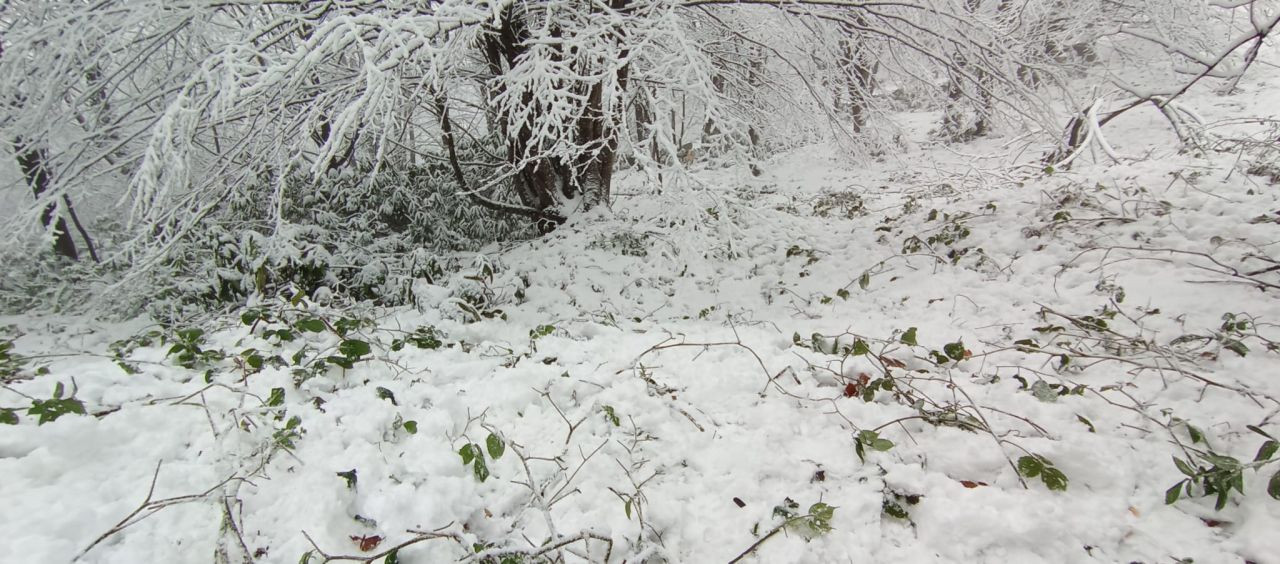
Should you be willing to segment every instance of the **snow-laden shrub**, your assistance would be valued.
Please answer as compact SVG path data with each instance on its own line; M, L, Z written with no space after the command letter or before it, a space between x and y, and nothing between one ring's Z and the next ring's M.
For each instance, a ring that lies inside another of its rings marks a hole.
M62 311L83 303L85 296L84 290L88 289L96 278L99 268L88 262L73 262L57 256L44 247L26 246L0 250L0 264L5 265L0 270L0 313L15 314L36 310Z
M223 304L240 304L259 296L302 293L316 298L374 302L383 305L398 305L413 301L412 280L439 278L450 252L473 250L484 244L528 235L522 223L466 203L450 184L443 182L444 168L429 166L386 171L372 174L350 171L313 180L291 175L279 192L282 222L274 225L269 219L274 197L271 190L249 189L228 205L223 215L175 255L170 271L176 283L166 288L163 307L200 310Z
M487 243L529 236L525 224L469 204L443 179L444 168L424 166L369 173L350 170L312 180L304 175L290 175L279 187L270 177L238 191L178 243L163 262L142 275L124 279L128 264L59 263L51 253L32 252L5 257L9 267L1 274L0 307L7 311L75 309L103 288L115 285L104 308L117 315L133 315L144 311L162 320L181 318L212 310L236 307L263 297L300 293L317 299L397 305L413 301L412 282L416 279L434 280L450 269L452 252L477 249ZM277 204L283 221L270 220Z

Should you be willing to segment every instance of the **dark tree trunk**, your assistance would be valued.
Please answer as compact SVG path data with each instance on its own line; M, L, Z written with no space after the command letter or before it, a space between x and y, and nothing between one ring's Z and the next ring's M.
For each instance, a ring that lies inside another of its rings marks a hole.
M335 152L326 164L326 171L340 170L346 166L353 163L357 144L359 139L358 131L339 151ZM329 141L331 134L331 126L327 117L321 116L319 123L311 130L311 139L319 148ZM341 139L334 142L342 142Z
M946 94L948 99L943 119L942 130L943 136L954 141L966 141L987 134L990 128L988 114L992 105L990 90L993 85L990 75L981 68L971 66L967 58L961 53L955 53L952 58ZM978 12L981 7L981 0L964 0L965 10L971 14ZM965 81L972 83L971 93L966 93ZM967 79L966 74L972 77Z
M843 37L840 42L840 52L838 56L839 67L844 78L843 93L838 90L836 94L836 112L846 111L851 118L854 131L859 132L866 126L868 119L868 102L874 93L875 85L875 62L869 58L859 30L852 25L845 24L842 28ZM855 24L864 27L868 24L859 13L855 18Z
M536 210L546 210L555 204L555 192L561 188L561 166L546 160L526 160L525 156L537 152L537 148L532 146L533 125L539 118L540 111L536 107L526 122L514 125L514 130L505 131L507 163L518 168L514 177L514 188L523 205ZM518 59L528 50L524 42L527 38L526 22L523 15L517 12L518 8L509 6L504 9L499 25L493 28L482 38L485 56L490 72L495 76L501 76L518 63ZM499 127L512 127L506 115L497 115L495 121ZM526 95L522 102L530 106L534 103L532 96ZM503 93L499 90L491 93L495 96Z
M47 168L48 156L46 150L30 145L24 145L23 140L19 139L14 142L17 163L25 179L37 199L41 198L49 188L49 174ZM55 238L53 249L56 255L76 260L80 259L77 247L68 228L66 219L57 214L57 206L51 203L46 206L41 216L42 224L47 231L52 227ZM69 204L70 200L63 200Z
M26 142L19 136L12 143L16 160L26 182L30 186L37 201L47 192L50 186L47 151L35 144ZM66 219L57 214L57 206L51 203L46 206L41 215L42 226L48 231L52 228L55 236L53 250L55 255L65 257L75 261L79 260L79 252L68 228ZM84 240L91 256L95 263L99 260L92 241L76 215L70 197L63 193L62 200ZM98 90L93 93L105 112L106 104L105 91ZM97 70L92 68L86 80L91 83L96 82ZM0 59L4 54L2 37L0 38ZM19 97L15 102L20 107L23 100Z
M714 146L721 131L714 120L708 117L704 122L701 137L699 141L700 149L707 152L718 151L719 147ZM713 90L716 96L724 96L725 82L724 76L719 74L714 74L711 79Z
M524 206L541 212L551 210L564 198L582 197L587 208L609 204L613 172L618 142L607 114L615 110L604 105L603 86L597 83L582 86L585 103L582 115L574 125L574 142L578 147L601 146L597 151L584 151L572 162L563 162L550 157L537 157L547 148L536 146L533 136L536 124L545 114L545 109L537 107L532 95L526 94L522 102L532 108L523 122L512 124L508 115L497 115L494 122L505 128L506 158L508 164L517 168L513 181L515 192ZM509 71L529 50L525 16L518 4L504 9L500 22L482 38L482 47L489 70L496 77ZM627 69L621 69L617 78L622 91L627 87ZM623 9L629 0L610 0L612 9ZM501 90L490 93L495 96L501 94Z

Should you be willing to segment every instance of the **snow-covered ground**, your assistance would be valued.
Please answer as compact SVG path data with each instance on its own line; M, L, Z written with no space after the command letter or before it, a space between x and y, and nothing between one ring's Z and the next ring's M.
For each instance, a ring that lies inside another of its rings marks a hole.
M1280 288L1264 257L1280 257L1280 188L1272 178L1246 175L1257 154L1220 144L1221 152L1181 152L1155 110L1140 110L1107 126L1108 139L1127 161L1082 156L1071 171L1040 171L1037 152L1010 136L947 148L924 143L875 163L850 161L833 148L811 147L778 157L763 177L707 171L697 195L620 196L612 216L582 218L545 238L488 252L467 279L417 287L417 309L344 313L308 302L265 304L262 317L211 319L187 340L212 354L181 367L173 333L141 321L123 324L41 317L3 319L24 366L0 396L19 424L0 427L0 562L188 562L226 561L297 562L304 554L369 558L401 544L399 562L482 561L518 550L573 562L863 562L1280 562L1280 504L1265 491L1280 463L1246 468L1220 511L1199 485L1167 505L1168 490L1185 478L1173 458L1209 469L1208 451L1250 464L1267 437L1280 435L1280 364L1266 339L1280 339ZM1236 119L1280 108L1280 79L1270 79L1228 98L1203 91L1185 99L1222 135L1265 131L1265 124ZM58 383L87 410L38 425L32 400L50 400ZM153 331L164 336L118 353L111 343ZM500 313L459 306L467 293L488 297Z

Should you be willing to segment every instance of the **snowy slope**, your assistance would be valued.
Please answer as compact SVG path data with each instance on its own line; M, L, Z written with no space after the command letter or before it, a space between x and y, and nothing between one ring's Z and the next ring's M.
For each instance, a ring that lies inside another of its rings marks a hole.
M1166 503L1166 491L1184 477L1172 459L1205 449L1249 463L1266 439L1246 426L1280 437L1278 356L1266 349L1280 315L1277 292L1240 277L1280 284L1257 256L1276 257L1280 186L1244 172L1257 158L1247 150L1178 154L1158 116L1136 113L1108 126L1111 143L1130 161L1082 160L1071 170L1044 174L1018 139L991 139L952 149L926 145L867 165L818 146L779 157L763 178L707 171L701 193L620 198L612 216L583 218L544 239L493 251L468 278L419 289L416 309L355 313L285 302L263 308L273 319L207 321L199 346L228 356L182 368L158 338L122 356L138 373L117 366L110 343L158 328L46 318L10 318L23 376L0 391L0 406L18 409L19 425L0 427L2 562L68 562L148 499L136 521L79 556L83 562L227 561L297 562L305 553L370 557L406 541L399 562L479 561L509 549L531 552L551 539L574 540L543 554L571 561L774 562L1280 562L1280 505L1264 491L1280 463L1243 471L1243 488L1216 511L1212 495ZM1265 124L1224 121L1279 107L1275 80L1226 99L1202 92L1188 99L1222 135L1265 131ZM72 386L90 416L67 415L42 425L25 408ZM503 313L474 320L457 302L466 293L491 296ZM490 475L482 482L458 452L475 442ZM1036 454L1058 471L1022 478L1018 461ZM830 519L787 519L787 499L798 517L820 502L834 508ZM330 355L352 360L352 368L305 369ZM490 434L503 445L501 458L488 451Z

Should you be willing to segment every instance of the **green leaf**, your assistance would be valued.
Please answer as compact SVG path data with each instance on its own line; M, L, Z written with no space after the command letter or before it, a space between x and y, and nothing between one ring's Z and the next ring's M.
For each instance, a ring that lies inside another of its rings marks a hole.
M353 359L342 356L331 356L324 358L329 362L345 369L351 369L354 365Z
M1096 433L1096 429L1090 420L1078 414L1076 416L1078 421L1079 421L1088 427L1090 433Z
M1204 459L1214 464L1218 469L1231 470L1239 468L1241 464L1238 460L1232 457L1209 452L1203 455Z
M335 332L341 337L345 338L346 334L353 330L359 329L362 325L367 324L365 320L354 318L348 318L342 317L333 322Z
M309 550L302 554L302 555L299 559L298 564L309 564L313 555L313 551Z
M1260 447L1255 457L1254 462L1270 460L1280 448L1280 443L1273 440L1268 440Z
M368 343L360 340L349 339L341 342L338 347L338 350L341 354L349 359L357 359L371 353L371 348Z
M249 310L241 314L241 320L243 325L249 326L251 325L262 317L262 313L256 310Z
M486 448L491 458L495 460L500 459L505 452L505 445L502 439L494 433L490 433L486 439Z
M1024 456L1018 459L1017 466L1018 470L1024 477L1033 478L1040 474L1044 470L1044 465L1038 458L1031 456Z
M64 398L66 399L33 400L33 404L27 411L28 415L36 416L40 425L54 421L66 414L86 414L85 408L80 400L73 398Z
M809 510L808 514L814 518L819 520L828 522L833 518L834 514L835 508L825 503L819 502L812 505Z
M631 506L632 508L632 500L629 499L624 502L624 513L629 520L631 517L632 511Z
M958 361L964 360L966 350L962 340L944 345L944 352L951 360Z
M870 280L869 272L865 272L859 277L858 282L860 289L867 290L869 286Z
M282 405L285 399L285 391L283 387L277 387L271 389L270 393L266 402L267 407L274 407Z
M609 405L604 405L602 408L608 421L609 421L616 427L620 426L620 418L616 413L613 407Z
M880 438L877 432L869 430L864 430L859 432L855 440L855 448L861 460L865 458L865 447L869 447L874 450L882 452L887 451L893 448L894 443L888 439ZM867 389L871 389L870 385Z
M1249 351L1248 347L1241 341L1234 339L1223 339L1223 347L1235 353L1239 356L1242 357L1246 356Z
M15 409L7 408L0 408L0 424L15 425L19 424L19 418Z
M1215 504L1215 510L1218 511L1222 510L1226 505L1229 499L1230 492L1230 488L1220 488L1218 492Z
M535 340L539 338L547 336L553 333L557 329L552 325L540 325L530 331L529 334L530 338Z
M416 434L418 429L417 422L413 420L403 421L403 427L408 433L412 434Z
M392 391L384 387L376 387L376 394L379 399L388 400L394 405L398 406L398 403Z
M278 445L287 449L294 449L294 440L301 437L301 433L297 429L301 424L301 418L298 416L293 416L288 419L283 429L278 429L273 434L273 438Z
M830 519L835 509L823 503L817 503L810 507L810 513L799 515L799 504L787 497L782 504L774 508L773 515L786 520L785 528L807 540L811 540L831 531Z
M473 462L473 468L474 474L478 481L482 482L486 481L490 474L485 461L482 455L478 455Z
M1267 488L1267 492L1273 499L1280 500L1280 471L1277 471L1269 480Z
M1039 349L1039 344L1033 339L1022 339L1014 342L1014 344L1018 346L1020 351L1021 350L1024 352L1034 352L1032 351L1023 349Z
M388 552L384 560L384 564L399 564L398 553L398 549L393 549Z
M1058 398L1058 393L1046 382L1042 380L1038 380L1030 386L1030 391L1035 398L1043 402L1050 403L1056 402Z
M860 339L858 339L853 342L851 351L853 355L866 355L871 352L869 347L867 343Z
M1184 482L1180 481L1166 491L1165 500L1166 505L1170 505L1174 503L1179 499Z
M322 332L327 328L323 320L314 318L298 320L294 325L299 331L317 333Z
M479 447L473 443L469 443L464 445L459 449L459 453L462 459L464 466L471 463L479 453Z
M1269 439L1275 440L1275 437L1272 436L1258 427L1253 425L1246 425L1246 428L1256 433Z
M177 337L182 341L188 343L195 343L203 336L204 332L202 329L196 328L188 328L176 332Z
M1184 461L1175 457L1174 456L1173 460L1176 466L1180 472L1189 477L1195 477L1197 473L1192 467L1191 465Z
M1052 491L1066 491L1068 484L1068 480L1064 473L1052 466L1045 466L1041 472L1041 478L1043 483Z
M357 482L357 471L353 468L352 470L340 472L336 472L336 475L346 480L348 489L355 489Z
M1184 424L1193 443L1193 444L1203 442L1204 439L1203 434L1199 429L1192 425L1184 422Z
M911 327L901 335L900 342L911 346L915 346L918 344L917 339L917 327Z
M884 499L882 503L882 510L885 514L898 519L909 520L909 512L903 507L895 501L888 499Z
M830 354L834 353L835 345L834 339L829 350L826 344L827 339L819 333L814 332L811 336L811 346L814 351L824 353Z

